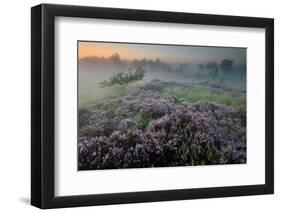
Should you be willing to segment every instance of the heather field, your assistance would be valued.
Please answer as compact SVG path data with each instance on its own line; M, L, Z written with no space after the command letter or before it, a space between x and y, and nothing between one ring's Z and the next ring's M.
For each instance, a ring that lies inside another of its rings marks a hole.
M247 125L246 106L246 48L194 46L181 45L149 44L79 41L78 46L78 165L78 170L118 169L187 166L198 166L236 164L243 164L247 162L246 123Z
M79 103L78 118L79 122L78 139L78 149L79 155L78 166L79 170L106 169L135 168L182 166L233 164L246 163L246 81L245 70L241 70L241 67L226 72L221 69L215 70L211 68L200 68L200 66L190 65L179 70L174 67L161 63L156 66L141 64L141 76L135 76L134 72L141 63L135 64L103 65L86 60L80 62L79 79ZM128 83L117 82L126 79L136 79ZM96 71L91 71L92 63L95 63Z

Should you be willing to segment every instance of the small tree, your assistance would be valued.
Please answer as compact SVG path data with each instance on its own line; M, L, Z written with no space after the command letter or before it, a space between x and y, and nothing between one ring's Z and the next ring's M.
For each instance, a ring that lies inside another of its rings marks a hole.
M120 64L121 62L121 61L120 57L118 53L113 54L111 57L110 55L110 59L111 59L113 63Z
M133 73L129 72L128 74L121 72L116 74L111 77L110 78L109 80L105 80L101 82L100 83L102 87L110 87L115 85L119 85L124 88L130 83L138 81L143 79L143 78L145 74L145 70L143 70L140 66L138 67L137 67L135 72Z
M220 66L222 70L227 71L231 71L233 68L233 60L225 59L223 61L222 59Z

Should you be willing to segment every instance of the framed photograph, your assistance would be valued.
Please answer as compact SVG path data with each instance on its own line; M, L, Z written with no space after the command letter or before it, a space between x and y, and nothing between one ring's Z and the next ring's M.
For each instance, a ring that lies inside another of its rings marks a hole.
M274 193L274 20L269 18L244 17L186 13L77 6L42 4L31 8L31 77L32 87L31 194L31 204L40 208L52 208L176 200L269 194Z

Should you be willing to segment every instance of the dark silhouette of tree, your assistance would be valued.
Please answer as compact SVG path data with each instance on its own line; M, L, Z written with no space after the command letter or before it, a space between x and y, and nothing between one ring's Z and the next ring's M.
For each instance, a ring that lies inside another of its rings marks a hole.
M225 71L231 71L233 68L233 60L225 59L221 61L220 68Z
M155 62L156 64L160 64L161 62L159 58L156 58Z
M121 60L119 55L117 52L113 54L110 58L114 63L119 64L121 63Z

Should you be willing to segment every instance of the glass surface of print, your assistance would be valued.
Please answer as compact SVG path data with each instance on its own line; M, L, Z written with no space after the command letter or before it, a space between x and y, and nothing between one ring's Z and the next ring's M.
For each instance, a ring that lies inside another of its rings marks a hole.
M78 158L78 170L162 167L231 164L242 164L246 162L246 48L151 44L82 41L78 41Z

